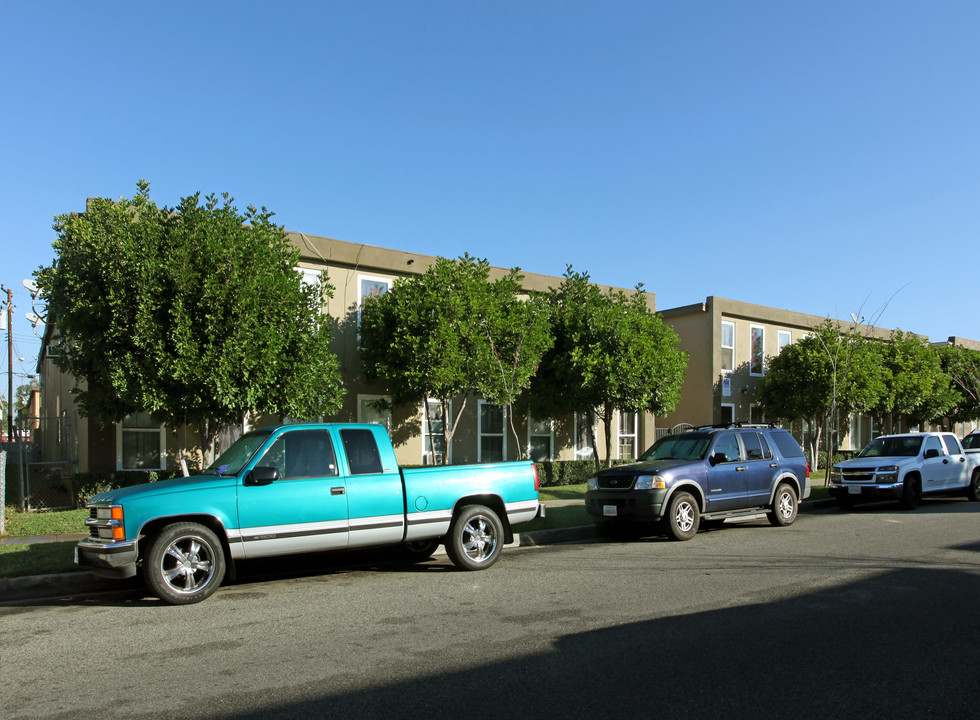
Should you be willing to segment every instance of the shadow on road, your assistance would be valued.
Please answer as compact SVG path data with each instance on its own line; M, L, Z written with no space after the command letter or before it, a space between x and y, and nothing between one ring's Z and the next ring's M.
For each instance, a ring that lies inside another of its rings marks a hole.
M360 689L356 678L327 678L317 683L281 689L281 696L296 700L273 705L264 697L237 691L224 697L226 712L209 711L208 717L230 720L339 716L363 718L402 717L453 718L470 716L576 718L946 718L975 716L980 699L980 573L954 570L901 569L788 599L653 620L563 636L546 653L521 655L506 663L480 664L481 647L472 647L473 665L448 674L431 673L416 680ZM966 562L976 563L980 542L956 549L970 552ZM642 597L622 599L649 613Z

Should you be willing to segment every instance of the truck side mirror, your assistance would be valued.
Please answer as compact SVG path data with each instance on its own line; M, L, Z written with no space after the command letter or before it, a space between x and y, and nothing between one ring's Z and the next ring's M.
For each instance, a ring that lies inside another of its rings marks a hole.
M271 484L273 482L280 479L279 472L277 468L269 466L259 466L252 469L246 476L244 480L244 485L249 486L259 486Z
M925 459L928 459L940 456L940 451L935 448L930 448L925 451L924 456Z
M709 463L713 466L723 463L727 463L729 461L727 455L723 453L718 452L711 455L709 459Z

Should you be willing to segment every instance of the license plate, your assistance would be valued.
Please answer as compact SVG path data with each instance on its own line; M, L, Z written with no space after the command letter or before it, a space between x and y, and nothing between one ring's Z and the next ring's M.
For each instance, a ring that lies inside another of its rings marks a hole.
M860 495L861 493L861 487L849 486L848 489L848 493L851 494L855 494Z
M603 505L603 516L614 517L618 514L617 510L617 506L613 505Z

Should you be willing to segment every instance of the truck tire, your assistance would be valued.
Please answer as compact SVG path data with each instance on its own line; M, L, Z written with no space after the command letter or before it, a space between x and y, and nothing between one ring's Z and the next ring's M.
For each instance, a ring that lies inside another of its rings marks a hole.
M980 469L976 469L973 473L970 483L967 490L967 496L969 500L975 502L980 501Z
M462 508L453 520L445 543L447 554L457 568L470 571L487 569L499 559L503 547L504 537L504 527L496 513L489 508L481 505L467 505Z
M798 503L796 493L792 486L786 483L780 483L777 487L775 492L773 504L767 516L771 525L779 527L791 525L796 519L798 512Z
M919 480L917 476L906 476L903 482L902 496L900 502L902 509L909 510L913 510L917 509L920 503L921 491L919 484Z
M686 492L678 492L671 498L667 512L663 520L666 532L671 539L679 541L689 540L697 534L700 521L700 513L697 502L691 494Z
M167 525L151 540L142 570L144 581L151 592L166 603L176 605L200 602L212 595L220 585L224 577L226 568L223 548L217 536L208 528L200 524L187 522Z

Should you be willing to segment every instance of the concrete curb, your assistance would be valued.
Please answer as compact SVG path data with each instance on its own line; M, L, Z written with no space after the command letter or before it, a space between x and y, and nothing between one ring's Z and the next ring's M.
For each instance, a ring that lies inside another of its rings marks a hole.
M10 578L0 578L0 606L7 603L60 598L97 593L127 590L136 586L137 580L117 580L102 578L87 570L67 573ZM506 547L532 547L597 538L598 534L594 525L533 531L515 534L514 542ZM821 500L800 503L800 512L807 512L837 507L835 500ZM44 542L39 538L32 538L32 542ZM25 538L18 538L21 543Z

